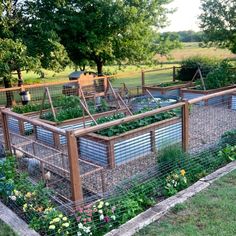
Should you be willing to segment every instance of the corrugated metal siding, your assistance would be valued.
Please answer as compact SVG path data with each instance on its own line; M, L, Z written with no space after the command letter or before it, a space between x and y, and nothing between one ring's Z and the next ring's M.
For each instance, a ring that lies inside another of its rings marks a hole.
M232 110L236 110L236 95L232 95L232 101L231 108Z
M54 141L52 132L47 130L40 127L37 127L37 139L40 141L47 143L51 145L54 145ZM77 124L66 125L58 128L65 130L69 130L83 128L83 123L79 123ZM66 137L62 135L59 135L60 140L60 144L62 145L66 144ZM91 124L91 121L89 121L85 122L86 127L87 126Z
M137 137L122 141L115 143L114 146L115 163L118 165L124 162L129 161L133 159L135 159L141 156L144 156L151 153L151 143L150 134L148 131L148 133L141 135L137 136Z
M20 131L18 120L12 117L8 117L8 127L11 132L18 133L19 135Z
M40 127L38 127L36 128L36 132L37 136L36 134L38 140L50 145L54 145L53 133L52 132L47 130Z
M169 145L177 143L182 141L182 123L180 122L175 124L167 126L168 127L159 128L155 131L156 143L157 150Z
M107 166L108 164L108 156L107 145L103 143L101 143L87 139L88 138L79 138L78 143L79 141L79 148L80 156L85 159L92 161L97 164L103 166Z
M154 97L158 97L168 99L168 98L175 99L176 99L180 97L180 89L172 89L174 90L169 90L163 93L163 94L159 91L150 90L150 92Z
M206 104L211 105L215 105L219 104L226 103L230 97L229 95L223 95L225 96L220 96L209 99ZM206 95L194 93L188 92L184 92L183 94L183 98L189 100L196 98L205 96ZM205 105L205 103L206 102L202 101L196 104L203 106L201 105Z

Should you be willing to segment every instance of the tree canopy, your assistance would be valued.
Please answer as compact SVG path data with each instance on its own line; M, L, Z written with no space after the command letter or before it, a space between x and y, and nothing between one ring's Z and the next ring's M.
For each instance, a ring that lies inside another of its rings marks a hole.
M202 12L200 16L201 23L200 26L204 32L204 41L210 45L214 44L218 46L227 48L236 54L236 0L201 0Z
M74 1L70 0L59 0L55 1L49 0L34 1L28 0L25 4L25 9L27 14L28 30L32 30L32 21L39 22L41 22L40 26L55 37L65 48L68 53L70 58L76 65L83 66L89 64L96 64L98 72L101 75L103 65L107 63L128 63L145 62L150 61L157 52L153 51L154 41L156 30L166 23L166 18L167 10L165 6L171 0L127 0L123 1L117 0L89 0L85 1L81 0Z

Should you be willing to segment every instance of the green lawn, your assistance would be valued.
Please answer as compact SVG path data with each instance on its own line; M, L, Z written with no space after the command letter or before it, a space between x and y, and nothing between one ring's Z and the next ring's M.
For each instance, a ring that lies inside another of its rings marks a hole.
M217 181L208 189L198 194L184 204L179 204L175 207L165 216L159 221L153 223L140 231L136 236L186 236L204 236L208 235L217 236L232 236L236 235L236 171L235 171Z
M0 220L0 236L17 236L17 234L9 227L4 222Z

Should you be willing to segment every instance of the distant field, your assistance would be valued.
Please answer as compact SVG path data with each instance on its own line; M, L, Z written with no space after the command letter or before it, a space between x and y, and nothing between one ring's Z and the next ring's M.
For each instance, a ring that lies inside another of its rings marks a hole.
M120 86L124 83L129 87L141 86L141 70L145 70L165 68L169 68L174 66L178 66L180 61L186 58L197 55L220 58L224 59L225 58L236 59L236 55L225 49L207 48L200 48L198 43L184 43L183 48L174 50L171 54L171 59L169 60L163 57L161 58L159 57L160 64L155 66L147 66L143 65L139 66L129 65L121 68L118 66L105 66L103 71L112 74L119 74L112 80L113 86ZM63 72L57 73L52 71L44 70L45 76L44 80L38 77L40 76L32 72L27 73L23 72L23 77L26 84L39 83L43 83L57 81L63 81L68 79L68 75L75 69L71 68L66 68ZM172 81L172 69L168 69L165 71L148 73L146 74L147 84L157 84L163 82ZM96 71L96 68L88 68L88 70Z
M230 51L226 49L213 48L203 48L199 47L199 43L183 43L183 47L180 49L173 50L171 54L171 61L178 62L189 57L194 56L205 56L218 58L223 59L227 58L232 59L236 59L236 54L231 53ZM164 62L169 61L165 58L161 58L157 56L157 57L160 61Z

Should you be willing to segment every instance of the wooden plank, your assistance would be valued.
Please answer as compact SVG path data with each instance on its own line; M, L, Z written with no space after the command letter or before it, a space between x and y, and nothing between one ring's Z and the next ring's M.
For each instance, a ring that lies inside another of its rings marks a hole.
M75 135L77 136L81 136L81 135L97 131L103 129L108 128L113 126L122 124L127 122L132 121L157 114L181 107L186 103L180 102L169 106L168 106L156 109L143 113L131 116L125 117L117 120L97 125L99 126L88 127L84 129L81 129L75 130Z
M95 119L93 117L89 111L80 99L80 103L82 107L93 121L97 126L97 123Z
M6 109L1 109L1 113L2 125L3 134L5 146L6 150L10 151L10 153L12 153L11 144L10 134L9 132L7 118L7 116L4 112L3 114L3 110L4 110Z
M71 190L72 192L72 201L77 202L83 201L82 181L81 178L80 174L79 157L77 146L77 140L73 132L71 131L67 131L66 134L67 138L68 150L69 163L70 171Z
M112 140L107 143L108 159L108 163L109 167L113 169L114 167L115 169L115 161L114 146L114 141Z
M145 73L142 69L141 74L141 81L142 89L142 93L146 92L144 91L145 83Z
M119 93L117 93L117 95L122 104L124 105L127 110L129 114L129 115L133 115L133 114L129 108L121 97Z

